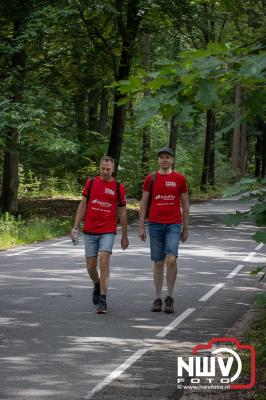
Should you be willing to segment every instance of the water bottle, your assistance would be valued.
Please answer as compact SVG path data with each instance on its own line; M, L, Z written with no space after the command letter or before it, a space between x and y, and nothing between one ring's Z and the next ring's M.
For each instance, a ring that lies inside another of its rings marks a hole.
M71 236L73 245L77 245L78 243L78 237L79 231L77 227L75 227L72 229L72 233Z

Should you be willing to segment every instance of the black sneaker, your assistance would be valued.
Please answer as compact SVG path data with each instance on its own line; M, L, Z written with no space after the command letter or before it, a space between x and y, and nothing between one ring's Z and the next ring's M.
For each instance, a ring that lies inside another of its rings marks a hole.
M101 298L100 297L97 309L97 314L106 314L107 312L107 305L105 300Z
M170 296L167 296L165 300L164 301L164 312L167 313L174 313L173 300L174 299Z
M94 285L94 287L92 297L92 301L94 305L97 305L99 303L100 293L100 284L98 283Z
M154 302L152 307L151 310L153 312L160 312L162 309L162 300L159 298L157 298Z

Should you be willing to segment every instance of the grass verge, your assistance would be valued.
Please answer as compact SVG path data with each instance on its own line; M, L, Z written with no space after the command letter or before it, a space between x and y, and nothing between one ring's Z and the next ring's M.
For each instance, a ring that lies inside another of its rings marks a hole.
M4 250L15 246L38 242L43 240L47 240L55 237L64 235L71 230L73 221L70 219L49 219L45 217L34 217L26 220L18 219L8 214L4 214L0 219L0 250Z
M245 335L245 342L254 346L256 353L256 384L254 392L254 399L259 400L266 400L266 293L263 294L259 295L256 301L256 306L259 311L259 317L253 322L248 330Z

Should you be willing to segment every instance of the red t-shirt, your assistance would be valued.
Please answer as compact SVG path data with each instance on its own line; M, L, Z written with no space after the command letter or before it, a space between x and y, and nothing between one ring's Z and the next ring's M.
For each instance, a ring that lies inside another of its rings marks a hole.
M121 183L119 186L120 196L118 196L116 183L115 179L108 182L102 180L101 176L95 177L91 187L89 200L84 220L84 224L83 231L86 233L100 234L109 233L117 233L116 211L118 206L126 206L125 189ZM83 196L87 197L90 183L90 179L88 179L82 192Z
M180 194L188 191L185 177L181 174L173 171L169 174L164 175L156 171L155 181L153 183L152 194L152 198L149 213L149 222L153 222L165 224L172 224L176 223L180 224L182 222L182 218L180 204ZM144 180L143 190L149 192L150 192L150 188L152 175L150 173Z

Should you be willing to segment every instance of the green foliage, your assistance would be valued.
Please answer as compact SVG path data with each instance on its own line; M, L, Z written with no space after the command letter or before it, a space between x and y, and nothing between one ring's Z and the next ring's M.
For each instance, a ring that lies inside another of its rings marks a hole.
M118 11L115 4L105 0L100 3L96 1L70 2L28 2L25 7L19 8L14 1L1 5L0 46L0 161L2 166L8 129L18 129L20 139L16 147L20 156L20 196L55 195L79 192L87 177L98 174L98 160L107 151L113 108L113 93L118 84L112 84L117 71L121 47L119 24L125 18L125 5ZM250 154L254 153L255 140L254 127L258 116L264 117L265 102L265 50L264 45L265 15L261 2L252 2L252 10L243 0L236 5L226 2L154 2L147 0L141 2L140 13L143 17L136 43L133 59L132 78L119 84L124 103L129 101L126 123L126 129L118 174L121 181L126 182L129 196L137 195L143 179L141 167L142 127L149 125L151 129L151 145L149 170L157 169L156 150L169 142L170 118L174 117L179 126L176 160L176 168L187 176L191 191L197 194L201 175L203 155L205 126L204 113L211 106L217 115L216 150L216 183L224 185L230 175L231 132L235 125L233 121L233 90L240 82L248 95L244 105L247 109L243 118L250 123ZM99 117L101 90L104 86L109 88L109 115L104 136L98 133L97 126L91 127L90 112L92 105L96 110L96 121ZM143 67L143 31L150 33L150 51L151 72L147 73ZM26 52L26 69L12 68L12 56L23 48ZM19 35L14 37L14 14L21 22ZM21 98L19 102L13 102L17 87L21 89ZM253 209L253 217L259 224L261 213ZM141 100L144 89L149 89L150 95ZM249 155L250 170L254 169L254 159ZM216 31L211 33L212 22ZM140 123L136 127L136 117Z
M233 225L237 226L239 224L243 221L250 221L255 225L259 227L266 227L266 204L265 200L266 196L266 191L263 186L260 190L258 189L252 193L247 196L242 197L243 199L256 200L258 201L253 205L251 205L249 211L243 212L236 211L236 213L226 216L225 221L226 225ZM246 179L239 182L231 189L226 192L225 197L229 197L236 196L242 193L252 190L256 187L264 184L254 179ZM251 237L258 242L266 243L266 233L264 229L263 231L259 231Z
M224 191L224 198L228 198L232 197L237 196L243 193L247 193L248 191L253 190L257 187L259 183L258 183L257 179L253 178L248 178L246 179L242 179L238 182L235 183L235 184ZM251 193L246 196L241 197L243 200L256 199L260 196L260 193Z
M168 119L174 116L178 123L188 125L193 123L194 116L211 108L217 108L225 95L230 92L237 85L242 85L248 93L250 102L256 101L256 93L263 83L265 79L266 54L257 47L252 47L243 49L227 46L217 43L210 43L206 50L184 51L179 53L178 60L169 62L154 74L143 74L143 80L135 79L120 82L118 88L122 94L128 93L128 102L135 95L146 88L150 90L151 95L144 97L138 108L140 126L144 125L155 115L160 112L162 116ZM255 113L260 114L263 109L261 104ZM264 95L264 104L266 93L263 85L261 91Z
M262 294L257 297L256 302L257 307L259 307L260 311L260 317L252 325L250 330L246 333L246 338L249 344L255 346L256 352L256 365L263 367L265 363L266 357L266 339L265 335L266 327L266 294ZM261 368L264 374L265 376L265 368Z
M142 192L142 187L144 175L144 171L142 171L141 160L141 154L140 150L142 145L142 129L138 126L136 126L134 118L132 118L126 128L124 139L124 145L122 151L120 163L118 171L118 179L126 185L126 188L128 197L139 197ZM151 120L149 129L150 129L151 142L150 157L148 167L148 171L154 171L158 169L157 160L157 152L159 148L165 145L168 141L168 132L167 128L160 117L156 116Z
M21 245L40 241L50 239L56 236L64 235L70 231L73 221L69 220L63 220L40 218L33 218L27 221L23 221L14 217L6 213L0 217L0 251L17 245Z
M256 268L256 269L251 271L250 274L253 275L261 274L262 272L262 274L258 281L259 282L263 280L265 278L266 272L263 272L266 267L266 264L265 266L261 266ZM266 297L262 297L264 298L260 298L260 301L261 302L257 302L257 304L264 304L265 306L266 304ZM262 299L263 301L263 303L261 301Z
M77 181L77 177L72 173L66 173L62 178L55 176L37 177L31 170L27 171L24 170L22 165L20 165L19 172L19 178L20 182L19 189L19 197L48 197L59 196L78 195L81 193L82 187Z
M224 218L224 221L227 226L236 226L240 224L241 222L246 221L247 221L249 216L249 212L242 212L236 211L236 213L234 214L230 214Z
M19 196L25 196L23 195L34 196L39 196L40 192L41 180L36 177L34 173L30 170L27 172L25 172L22 165L20 163L19 168L19 178L20 182L19 189L19 193L18 191Z
M263 307L265 307L266 305L266 293L262 293L264 294L260 294L256 299L256 305ZM258 268L258 272L255 273L257 273L261 272L262 268Z

